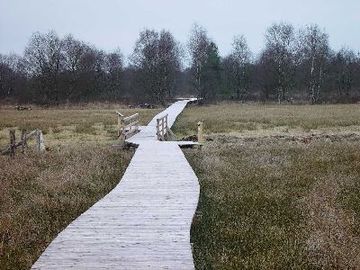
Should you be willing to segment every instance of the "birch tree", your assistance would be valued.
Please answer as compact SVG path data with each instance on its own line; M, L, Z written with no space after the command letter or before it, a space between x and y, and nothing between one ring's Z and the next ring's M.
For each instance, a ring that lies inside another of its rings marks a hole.
M230 72L230 77L232 78L236 93L237 100L243 100L248 93L248 89L250 81L249 72L249 67L250 63L251 53L244 36L235 36L232 46L234 46L230 55L230 70L227 72Z
M208 57L209 47L212 41L208 38L206 30L202 27L196 24L195 24L192 29L190 38L188 44L189 53L191 58L191 68L194 80L194 85L195 91L199 97L204 98L204 94L205 92L203 83L204 69L205 64Z
M310 102L313 104L318 103L320 99L321 91L324 80L324 71L326 63L329 53L328 35L324 32L316 25L310 25L299 31L299 44L298 48L299 58L304 63L307 70L307 82Z

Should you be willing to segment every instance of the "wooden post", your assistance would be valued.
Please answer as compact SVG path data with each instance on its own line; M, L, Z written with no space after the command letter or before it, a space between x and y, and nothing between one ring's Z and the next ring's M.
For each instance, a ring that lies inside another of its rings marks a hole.
M169 135L167 131L168 131L167 120L168 115L166 115L164 119L164 141L166 140L167 142L169 139Z
M122 129L124 125L123 124L123 119L124 115L117 111L116 112L116 113L118 117L118 136L119 138L122 132Z
M203 132L203 123L204 122L200 121L198 123L198 140L199 144L203 144L205 141L204 135Z
M26 130L23 129L21 132L21 140L22 144L21 145L22 149L22 153L26 152L25 151L25 149L27 146Z
M157 132L157 139L160 140L160 119L156 119L157 123L156 127L157 131L156 134Z
M162 141L164 141L165 129L165 125L164 127L165 122L164 118L162 118L161 125L161 137Z
M44 152L45 150L45 146L43 134L41 130L37 130L37 148L38 152Z
M122 136L121 135L122 122L122 118L119 114L118 117L118 137Z
M15 146L16 140L15 135L15 131L16 130L12 129L10 131L9 129L10 143L10 156L14 156L15 154Z

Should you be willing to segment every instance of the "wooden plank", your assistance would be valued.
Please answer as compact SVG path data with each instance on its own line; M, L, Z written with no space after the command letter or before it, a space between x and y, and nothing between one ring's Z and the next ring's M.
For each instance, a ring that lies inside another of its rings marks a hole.
M192 219L196 209L199 195L199 184L196 176L176 142L157 142L156 137L156 117L149 125L140 131L142 140L123 177L119 184L107 195L70 224L66 229L59 234L35 263L31 269L187 269L194 269L190 239L190 230ZM174 115L181 112L179 104L174 104L174 109L168 108ZM177 117L169 114L170 121Z
M130 123L123 126L123 129L132 128L130 127L136 126L140 123L139 122L137 119L136 121L130 122Z
M136 113L132 115L124 118L123 119L124 122L129 122L135 119L138 119L139 117L139 113Z

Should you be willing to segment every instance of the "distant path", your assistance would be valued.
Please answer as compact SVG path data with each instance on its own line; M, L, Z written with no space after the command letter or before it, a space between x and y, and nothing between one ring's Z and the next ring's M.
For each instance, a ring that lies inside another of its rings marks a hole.
M128 141L139 145L120 183L107 195L79 217L57 236L33 266L33 269L180 269L194 269L190 239L190 230L192 219L196 209L199 195L199 184L196 176L176 142L160 142L156 140L156 118L167 113L170 127L174 122L176 118L182 111L189 100L185 100L176 102L158 115L142 130Z

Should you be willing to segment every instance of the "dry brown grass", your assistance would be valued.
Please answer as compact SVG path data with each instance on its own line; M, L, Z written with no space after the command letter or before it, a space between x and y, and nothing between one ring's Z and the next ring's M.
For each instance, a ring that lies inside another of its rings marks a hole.
M196 134L196 123L199 121L204 121L205 127L206 134L225 134L242 137L246 136L253 137L264 136L278 134L321 133L354 132L360 134L360 104L340 105L272 105L250 104L228 103L221 103L217 105L199 106L192 106L186 109L179 119L176 124L175 131L179 136L184 136Z
M132 153L128 151L116 151L110 147L98 146L68 146L58 151L54 151L43 154L29 153L25 155L17 155L14 160L6 156L0 156L0 269L28 269L36 259L56 235L74 219L111 190L119 181L131 157Z
M113 109L106 109L100 107L79 109L78 107L66 108L35 109L31 111L17 111L11 108L0 108L0 150L8 144L8 128L13 128L30 130L36 128L43 129L46 143L50 150L41 155L33 152L31 144L26 154L22 154L18 150L14 159L4 156L0 156L0 269L28 269L56 235L74 219L105 195L118 183L132 156L132 150L116 150L111 147L112 143L116 142L116 130L117 118ZM146 124L159 110L135 109L124 109L120 112L129 115L139 111L142 124Z
M309 250L309 254L313 264L320 268L331 269L360 269L360 235L352 232L356 225L354 218L354 213L347 211L339 206L338 197L342 189L341 186L348 185L356 182L356 179L346 179L347 175L333 171L329 174L325 175L317 181L309 195L305 201L309 215L308 223L310 234L307 243ZM352 175L359 177L356 173Z
M200 201L197 214L192 227L192 240L194 244L194 256L197 269L358 269L360 256L359 233L355 217L356 213L350 208L343 208L343 199L337 196L348 187L357 183L360 178L360 145L359 141L349 142L344 141L328 142L321 140L305 143L297 141L269 138L265 139L243 140L235 137L226 142L224 137L213 136L214 141L206 144L201 151L187 150L186 155L198 175L201 187ZM360 192L353 195L359 202ZM330 186L336 180L340 187ZM351 202L347 205L357 205Z
M359 105L310 105L291 106L244 104L229 103L199 107L195 106L188 108L180 117L176 124L175 131L179 137L196 134L196 123L200 120L204 121L208 141L201 151L187 150L186 155L198 175L201 187L200 200L197 213L192 226L192 240L194 244L194 256L197 269L359 269L360 253L360 109Z
M18 111L8 108L4 108L0 109L0 148L8 143L9 138L8 129L13 128L31 130L38 128L44 132L46 140L50 146L62 144L94 142L95 143L108 143L116 139L116 135L117 117L114 109L93 109L73 107L72 109L60 109L56 108L44 109L36 109L29 111ZM151 119L161 109L129 109L119 108L124 115L130 115L134 113L139 112L142 125L146 125Z

